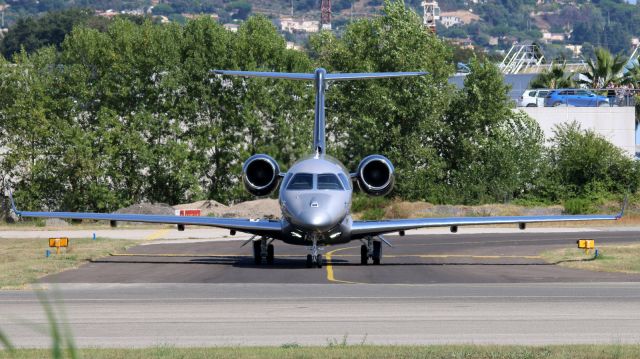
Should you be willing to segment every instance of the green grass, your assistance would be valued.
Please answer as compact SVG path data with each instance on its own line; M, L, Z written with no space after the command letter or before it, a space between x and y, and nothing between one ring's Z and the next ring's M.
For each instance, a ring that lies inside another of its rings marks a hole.
M599 247L596 241L596 246L599 250L599 254L598 258L592 260L593 254L585 254L584 250L576 248L549 250L540 254L547 262L553 263L557 263L562 266L579 269L608 272L636 273L640 273L640 245L636 244L630 245L610 245Z
M537 358L552 359L570 358L575 359L634 359L640 357L640 345L583 345L533 346L499 346L465 345L403 346L338 345L340 346L312 347L295 346L279 347L231 347L209 348L183 348L161 347L142 349L80 349L76 352L80 358L125 358L130 359L153 358L283 358L331 359L336 358L388 358L455 359L533 359ZM51 356L48 350L21 349L12 353L0 352L0 358L46 358Z
M35 282L40 277L76 267L89 260L107 255L112 252L124 250L128 246L132 245L136 241L116 239L106 239L98 238L97 240L87 239L70 239L70 248L61 248L61 255L55 255L55 248L48 247L48 239L0 239L0 289L22 288L27 284ZM45 252L49 248L52 252L50 258L45 258Z

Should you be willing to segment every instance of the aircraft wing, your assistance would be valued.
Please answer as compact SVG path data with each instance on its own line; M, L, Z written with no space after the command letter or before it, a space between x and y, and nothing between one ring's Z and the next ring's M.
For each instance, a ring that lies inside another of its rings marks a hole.
M17 215L22 217L45 218L80 219L132 222L153 223L184 225L195 225L216 227L259 235L271 236L280 234L282 229L282 225L280 221L275 221L263 219L247 219L225 218L185 216L157 215L127 214L105 213L61 212L41 212L21 211L17 209L11 193L9 194L13 210Z
M428 227L452 227L476 225L515 224L523 226L527 223L562 222L613 220L622 218L626 206L627 200L625 199L621 212L614 215L567 215L545 216L507 216L485 217L461 217L439 218L429 218L407 219L372 221L354 221L352 225L351 233L353 237L360 238L388 233Z

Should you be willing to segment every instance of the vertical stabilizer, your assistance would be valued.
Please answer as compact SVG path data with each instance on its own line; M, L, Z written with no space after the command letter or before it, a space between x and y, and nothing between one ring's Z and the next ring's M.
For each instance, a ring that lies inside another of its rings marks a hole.
M316 95L315 114L314 125L313 148L313 152L318 155L324 154L326 150L325 143L325 101L326 79L326 70L322 68L315 69L315 87Z

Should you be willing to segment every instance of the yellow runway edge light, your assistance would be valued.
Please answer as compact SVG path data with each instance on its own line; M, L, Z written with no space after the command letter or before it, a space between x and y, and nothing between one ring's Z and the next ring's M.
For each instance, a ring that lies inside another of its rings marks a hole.
M578 240L578 248L583 249L594 249L595 247L595 240L585 239L582 239Z
M585 254L589 254L590 250L595 248L595 240L589 239L581 239L577 241L578 246L579 247L577 248L584 249L585 253ZM597 255L598 254L596 250L596 257Z
M56 249L56 254L60 254L60 248L63 247L68 247L69 243L69 239L66 237L62 237L60 238L49 238L49 247L55 247Z

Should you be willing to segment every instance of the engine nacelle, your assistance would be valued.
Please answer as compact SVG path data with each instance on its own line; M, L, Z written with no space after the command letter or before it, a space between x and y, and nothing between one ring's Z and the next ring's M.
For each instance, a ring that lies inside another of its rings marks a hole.
M389 159L381 155L370 155L363 159L358 166L357 173L357 179L360 189L369 195L380 196L388 194L393 188L395 181L395 172L394 167Z
M269 194L277 187L280 177L280 169L278 163L270 156L263 154L256 154L247 159L243 165L243 182L247 191L256 196L264 196Z

